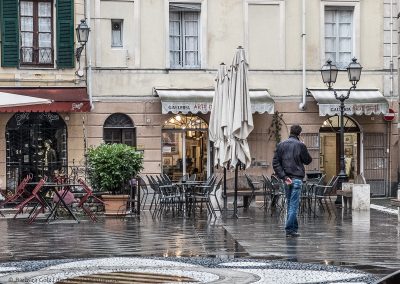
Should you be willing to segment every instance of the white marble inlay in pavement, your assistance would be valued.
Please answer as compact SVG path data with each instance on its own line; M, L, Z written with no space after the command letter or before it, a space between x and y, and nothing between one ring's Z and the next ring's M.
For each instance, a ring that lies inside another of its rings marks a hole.
M69 269L72 268L95 267L103 267L112 266L119 267L123 266L127 267L138 266L160 266L158 267L175 266L193 267L196 265L180 262L169 261L153 259L137 258L131 258L117 257L115 258L107 258L91 260L76 261L57 265L52 266L45 268L48 270Z
M370 207L372 209L379 210L377 211L385 212L391 214L397 215L398 213L399 212L395 209L391 209L387 207L382 206L374 204L371 204Z
M16 267L0 267L0 272L9 272L16 271L20 270L20 268Z
M217 264L220 266L233 267L264 267L272 265L268 263L254 262L228 262L226 263Z
M277 284L312 283L326 282L330 281L347 280L364 276L366 275L362 274L353 273L335 272L319 271L309 270L296 270L274 269L236 269L236 270L255 274L261 277L261 279L253 284L259 284L272 283Z

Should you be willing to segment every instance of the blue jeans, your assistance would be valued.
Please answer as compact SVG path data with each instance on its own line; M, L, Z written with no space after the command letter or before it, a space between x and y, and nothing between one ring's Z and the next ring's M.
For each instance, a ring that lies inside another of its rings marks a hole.
M302 180L298 179L292 179L292 184L290 185L286 185L285 189L287 204L287 218L285 227L286 233L296 233L298 230L297 212L298 212L300 196L302 187Z

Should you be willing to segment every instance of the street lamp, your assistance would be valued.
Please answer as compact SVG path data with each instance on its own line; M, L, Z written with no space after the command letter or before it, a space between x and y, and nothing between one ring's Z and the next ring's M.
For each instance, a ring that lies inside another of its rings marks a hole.
M345 171L344 146L344 116L345 100L349 98L351 91L356 89L356 85L360 79L361 75L362 66L358 63L356 58L353 58L351 63L347 66L348 77L352 85L348 90L346 95L342 94L339 97L336 91L332 86L336 81L338 70L336 65L332 64L332 60L328 60L326 64L321 67L321 73L323 81L327 86L329 90L333 91L335 98L340 101L340 171L338 175L338 185L341 190L342 186L342 183L347 181L348 177Z
M76 29L76 33L77 41L82 45L76 49L76 54L75 54L79 67L77 73L78 74L79 74L80 66L80 60L81 54L88 40L90 29L87 24L85 19L82 19L80 24L79 24Z

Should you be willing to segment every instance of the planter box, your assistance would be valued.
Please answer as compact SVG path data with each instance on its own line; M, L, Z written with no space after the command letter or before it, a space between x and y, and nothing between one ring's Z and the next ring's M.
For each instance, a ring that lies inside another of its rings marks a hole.
M102 198L105 204L104 203L105 209L105 215L108 216L124 216L126 215L127 207L127 202L129 198L129 195L102 195Z

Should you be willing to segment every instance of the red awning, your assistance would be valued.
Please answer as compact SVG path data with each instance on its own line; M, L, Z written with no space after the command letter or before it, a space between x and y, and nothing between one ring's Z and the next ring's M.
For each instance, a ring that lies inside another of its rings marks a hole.
M0 112L90 112L90 102L87 93L86 88L76 87L46 87L28 88L20 87L22 88L15 87L17 88L0 88L0 92L16 94L53 100L53 102L49 104L6 107L0 107Z

